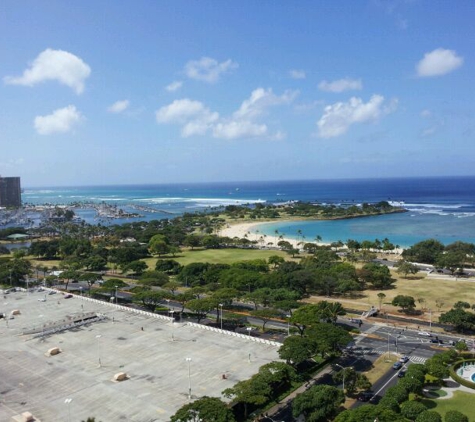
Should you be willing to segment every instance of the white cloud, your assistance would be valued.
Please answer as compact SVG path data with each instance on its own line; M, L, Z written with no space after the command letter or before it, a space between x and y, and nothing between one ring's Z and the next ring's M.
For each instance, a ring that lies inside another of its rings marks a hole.
M464 61L463 57L457 55L455 51L439 48L430 52L426 53L416 66L418 76L423 77L427 77L444 75L453 71L462 66Z
M220 63L215 59L207 57L202 57L200 60L190 61L185 65L185 73L189 78L206 82L211 83L217 82L221 75L229 71L238 67L238 64L229 59L227 61Z
M426 109L425 109L421 111L420 116L424 118L428 118L432 116L432 114L430 110Z
M129 100L120 100L111 105L108 109L109 112L114 113L120 113L126 110L129 106Z
M422 131L420 135L422 137L427 137L431 136L435 134L438 128L436 127L438 126L433 126L428 128L427 128Z
M360 79L357 80L348 78L343 79L337 80L330 82L324 80L317 86L320 90L329 92L338 93L350 90L362 90L362 83Z
M257 137L265 135L267 132L267 126L264 124L259 124L248 121L231 120L227 122L219 123L213 127L213 136L217 138L226 139L233 139L245 137Z
M305 79L306 77L306 73L304 72L306 71L293 69L289 71L289 74L292 79Z
M398 100L394 100L387 105L384 105L384 97L379 95L373 95L366 104L361 98L352 97L348 102L339 102L325 107L323 116L318 120L317 124L319 132L319 137L326 138L336 137L346 133L350 126L356 123L361 123L378 120L382 116L390 113L396 109Z
M34 126L38 133L42 135L46 135L54 133L62 133L70 131L74 125L78 123L82 116L72 104L64 108L55 110L52 114L44 116L37 116L34 120Z
M276 95L269 89L258 88L252 92L250 98L245 100L237 111L227 118L220 118L219 113L213 112L201 102L189 99L175 100L170 104L159 109L156 113L157 123L173 123L182 125L181 135L185 137L196 135L203 135L210 132L214 138L227 139L234 139L248 137L262 137L268 135L268 126L255 120L264 115L268 107L276 105L291 103L298 93L294 91L287 91L281 96ZM279 132L275 136L279 139L283 138L284 134Z
M55 80L74 89L77 94L81 94L84 89L84 80L89 77L91 70L89 66L80 58L66 51L47 49L39 54L27 70L24 71L22 76L16 77L6 76L3 81L8 84L32 86L38 83L49 80Z
M243 102L238 110L234 114L235 119L251 119L263 114L268 107L278 105L291 103L295 99L299 92L297 91L286 90L282 96L276 96L271 89L256 88L251 94L250 98L244 101Z
M194 135L202 135L208 131L211 127L211 125L219 119L219 114L211 111L201 102L184 98L186 99L175 100L170 104L159 109L156 113L156 118L158 123L177 123L183 125L182 132L182 137L188 137Z
M174 81L165 87L166 90L170 92L172 92L176 91L182 87L183 83L182 81Z

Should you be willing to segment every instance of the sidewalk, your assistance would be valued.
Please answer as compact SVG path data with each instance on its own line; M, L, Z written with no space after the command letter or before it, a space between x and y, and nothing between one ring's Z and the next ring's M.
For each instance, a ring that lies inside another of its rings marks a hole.
M272 417L288 406L291 401L298 395L304 392L309 388L315 384L316 384L318 380L324 376L333 372L331 365L330 363L329 365L317 374L304 384L302 385L287 396L280 402L271 408L267 410L266 415Z

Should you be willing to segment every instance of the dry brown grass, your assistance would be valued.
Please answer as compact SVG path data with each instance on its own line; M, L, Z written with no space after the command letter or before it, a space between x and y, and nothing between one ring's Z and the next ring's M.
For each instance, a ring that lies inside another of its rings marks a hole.
M386 290L367 290L363 291L356 297L334 297L330 298L322 297L312 297L307 300L310 303L315 303L322 300L339 301L346 307L363 311L368 309L372 306L379 308L380 300L377 295L382 292L387 296L382 300L381 311L393 314L400 314L400 309L391 305L393 298L398 295L408 295L414 297L416 301L416 310L424 312L418 317L424 319L429 320L430 316L429 310L432 310L432 320L437 321L440 314L451 309L452 305L458 301L464 301L475 305L475 279L457 279L450 277L443 278L436 275L427 276L424 272L408 278L403 278L396 273L392 272L393 277L397 280L392 289ZM444 303L441 307L437 307L437 303ZM425 301L421 303L417 299L422 299Z
M392 366L400 358L393 354L387 355L389 354L384 354L377 358L375 362L373 363L373 367L368 371L363 374L367 376L369 381L373 384L383 376Z

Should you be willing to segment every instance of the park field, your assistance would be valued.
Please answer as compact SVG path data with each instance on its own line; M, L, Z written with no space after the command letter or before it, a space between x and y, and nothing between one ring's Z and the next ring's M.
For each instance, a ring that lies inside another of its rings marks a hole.
M394 297L398 295L406 295L414 297L416 304L416 310L424 310L422 318L429 320L431 309L433 321L437 321L440 314L451 309L453 304L459 301L464 301L475 305L475 281L463 280L452 278L441 278L437 276L418 275L407 278L403 278L396 273L392 272L393 277L397 280L392 289L384 290L366 290L354 297L312 297L306 300L310 303L315 303L322 300L328 300L341 302L345 307L362 311L367 310L372 306L379 308L384 312L395 314L399 313L399 308L392 306L391 303ZM387 295L383 299L380 307L380 300L377 295L380 293Z
M290 259L289 255L285 252L274 250L241 249L197 249L193 250L189 249L181 252L174 257L167 256L162 259L172 259L178 262L182 265L186 265L197 262L205 262L215 264L230 264L241 261L260 259L266 260L271 256L280 256L287 260ZM148 264L150 269L154 269L158 258L154 257L143 260Z
M453 397L449 399L445 399L445 398L433 400L425 399L421 402L429 408L429 410L434 410L441 414L443 418L448 410L457 410L463 413L467 416L469 421L475 421L475 393L468 393L460 391L455 391Z

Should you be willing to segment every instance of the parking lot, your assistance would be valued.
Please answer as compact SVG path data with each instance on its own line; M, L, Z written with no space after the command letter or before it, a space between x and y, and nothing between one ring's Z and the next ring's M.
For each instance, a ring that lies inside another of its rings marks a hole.
M16 415L29 410L41 422L69 421L78 422L93 416L101 422L130 421L138 422L167 421L176 410L189 401L190 386L192 400L204 396L218 396L225 389L257 372L259 367L278 358L276 345L254 342L245 336L237 337L203 329L187 323L174 322L117 308L110 304L90 302L75 296L66 300L61 294L49 295L45 292L14 292L3 297L0 311L8 317L0 320L0 421L9 421ZM82 321L82 325L47 335L46 327L60 328L72 321L81 321L81 315L99 314L104 319L93 322ZM120 372L127 373L128 379L121 382L113 381L114 375ZM58 355L46 357L45 352L55 347L62 349ZM21 313L9 319L13 310L17 310Z

